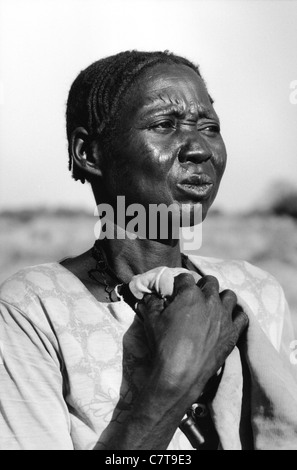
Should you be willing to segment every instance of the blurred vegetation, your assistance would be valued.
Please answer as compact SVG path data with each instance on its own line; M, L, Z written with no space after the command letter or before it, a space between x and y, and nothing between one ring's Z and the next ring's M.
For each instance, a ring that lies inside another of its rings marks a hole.
M296 213L297 199L297 193L279 186L277 191L273 187L273 197L269 198L266 207L260 210L239 214L227 214L220 210L211 211L203 225L203 244L196 254L206 256L228 259L244 259L269 272L277 278L284 289L297 326L297 217ZM95 241L94 231L97 220L91 213L81 210L63 208L55 209L38 208L15 211L4 211L0 213L0 283L15 272L23 267L36 264L57 261L63 258L80 254L89 249Z
M289 194L285 195L281 198L279 200L275 201L272 208L272 212L273 212L277 215L281 215L281 216L285 215L295 218L293 219L297 219L297 191Z
M13 220L24 223L30 222L35 219L41 217L45 216L51 218L76 218L81 216L85 216L87 217L91 215L90 213L82 209L71 209L63 207L64 208L50 208L41 207L37 208L26 208L14 210L4 210L0 212L0 218Z
M280 180L273 183L268 193L267 200L268 198L268 211L273 214L280 216L288 216L297 219L297 186L292 183L285 181Z

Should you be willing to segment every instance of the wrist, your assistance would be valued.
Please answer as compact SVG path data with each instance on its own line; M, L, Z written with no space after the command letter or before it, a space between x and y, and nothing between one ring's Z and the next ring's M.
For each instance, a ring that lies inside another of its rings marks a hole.
M146 392L154 399L154 407L157 403L163 411L167 408L171 409L174 405L175 410L181 410L182 418L186 409L192 405L202 393L204 388L203 384L207 382L207 380L203 381L197 379L198 374L189 374L189 371L182 374L171 370L158 364L154 366L148 382L145 388Z

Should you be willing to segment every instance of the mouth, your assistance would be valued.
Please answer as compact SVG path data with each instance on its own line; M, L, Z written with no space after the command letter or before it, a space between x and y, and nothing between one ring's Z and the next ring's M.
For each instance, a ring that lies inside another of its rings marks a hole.
M178 183L177 187L180 191L182 193L187 196L198 200L205 199L209 196L212 191L214 184L212 179L208 175L204 174L200 174L198 175L192 175Z

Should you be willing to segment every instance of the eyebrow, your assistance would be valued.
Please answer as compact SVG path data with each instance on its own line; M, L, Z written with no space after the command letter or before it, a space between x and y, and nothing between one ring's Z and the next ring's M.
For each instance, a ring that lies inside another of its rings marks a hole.
M177 102L165 103L165 100L159 97L157 99L151 100L150 99L146 105L144 105L144 109L139 117L143 119L147 117L153 116L166 115L164 116L173 115L180 118L184 118L186 116L192 116L195 118L204 118L211 119L215 118L218 119L210 109L205 106L201 104L194 104L188 108L181 102Z

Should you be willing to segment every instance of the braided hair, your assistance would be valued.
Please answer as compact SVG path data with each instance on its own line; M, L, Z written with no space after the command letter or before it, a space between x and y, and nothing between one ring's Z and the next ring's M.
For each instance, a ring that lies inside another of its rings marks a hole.
M178 64L190 67L201 77L198 66L186 59L168 52L144 52L133 50L119 53L97 61L92 64L80 73L71 86L68 98L66 114L69 161L69 169L72 173L73 178L84 183L88 176L78 167L72 163L71 148L71 134L78 127L82 126L88 131L90 138L99 137L102 143L108 145L112 138L116 118L120 111L124 96L131 88L141 74L149 68L159 64Z

